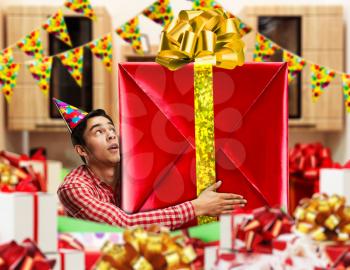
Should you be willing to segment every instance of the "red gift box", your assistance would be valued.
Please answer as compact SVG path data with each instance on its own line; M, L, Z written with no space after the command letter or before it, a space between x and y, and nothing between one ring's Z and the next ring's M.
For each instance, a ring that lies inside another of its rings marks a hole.
M121 63L119 67L119 92L120 130L122 161L122 208L128 212L135 212L163 208L196 198L195 148L194 133L194 116L193 63L175 71L170 71L155 63ZM230 192L243 195L248 201L247 210L262 206L287 205L288 187L288 164L287 141L288 114L287 105L287 65L282 63L249 63L231 70L213 68L213 81L215 124L216 172L218 179L224 181L218 192ZM194 225L197 221L192 221L190 225Z

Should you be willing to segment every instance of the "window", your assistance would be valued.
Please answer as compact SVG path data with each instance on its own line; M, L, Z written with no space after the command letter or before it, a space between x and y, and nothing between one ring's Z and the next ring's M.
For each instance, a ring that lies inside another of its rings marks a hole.
M54 97L84 110L88 112L92 110L93 76L92 54L90 50L84 47L83 60L83 83L81 88L71 76L65 67L64 67L59 59L54 58L51 77L50 90L50 98ZM75 47L82 45L92 40L92 23L90 19L84 17L72 16L67 16L65 20L72 43L74 48ZM54 55L72 48L70 47L50 34L49 37L49 55ZM55 106L52 102L49 102L50 106L50 118L60 118L59 113Z
M258 19L258 28L259 32L287 50L300 56L301 54L301 17L299 16L294 17L286 16L260 16ZM301 118L302 83L301 76L302 76L300 72L297 77L289 84L288 98L289 106L289 118ZM279 62L283 61L282 51L278 50L272 57L271 55L271 61L275 61Z

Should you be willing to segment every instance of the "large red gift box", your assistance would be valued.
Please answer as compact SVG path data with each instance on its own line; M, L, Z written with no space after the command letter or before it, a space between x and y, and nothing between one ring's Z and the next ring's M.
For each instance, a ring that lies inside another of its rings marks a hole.
M171 71L156 63L121 63L119 67L119 91L120 133L122 160L122 208L129 213L162 208L196 198L195 146L194 133L194 91L193 86L194 68L192 63L176 71ZM288 125L287 92L287 65L282 63L249 63L231 70L213 67L213 78L215 129L216 168L217 179L224 181L218 192L230 192L243 195L248 201L247 210L266 205L270 206L279 205L287 206L288 189L287 130ZM195 225L195 221L185 225Z

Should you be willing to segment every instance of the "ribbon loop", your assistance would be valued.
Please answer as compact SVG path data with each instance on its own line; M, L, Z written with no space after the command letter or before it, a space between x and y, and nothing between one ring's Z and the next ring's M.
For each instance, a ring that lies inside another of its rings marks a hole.
M194 62L201 58L208 58L216 61L212 64L220 68L231 69L244 63L244 51L243 53L244 44L241 39L237 25L238 23L236 18L229 18L223 10L219 9L204 11L181 11L177 20L174 20L162 31L160 48L156 60L156 62L166 67L171 70L176 70L189 63Z

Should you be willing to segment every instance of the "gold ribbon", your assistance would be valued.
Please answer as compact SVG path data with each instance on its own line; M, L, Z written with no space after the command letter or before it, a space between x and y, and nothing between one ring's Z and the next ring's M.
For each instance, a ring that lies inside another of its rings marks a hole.
M120 245L107 241L103 246L101 251L102 255L96 264L94 270L126 269L145 270L162 269L172 270L175 269L191 269L191 263L195 261L197 256L192 245L186 244L186 242L183 235L180 235L172 237L167 231L154 232L140 228L126 230L123 235L125 243L124 245Z
M238 28L239 21L235 18L231 18L221 9L215 9L204 11L181 11L177 20L173 20L162 32L161 37L161 42L158 54L155 61L171 70L175 70L189 63L194 61L194 100L195 122L196 167L197 196L205 189L216 182L215 165L214 111L213 98L213 79L212 66L228 69L231 69L244 64L244 44L241 39ZM198 224L208 223L217 219L209 217L198 217Z

